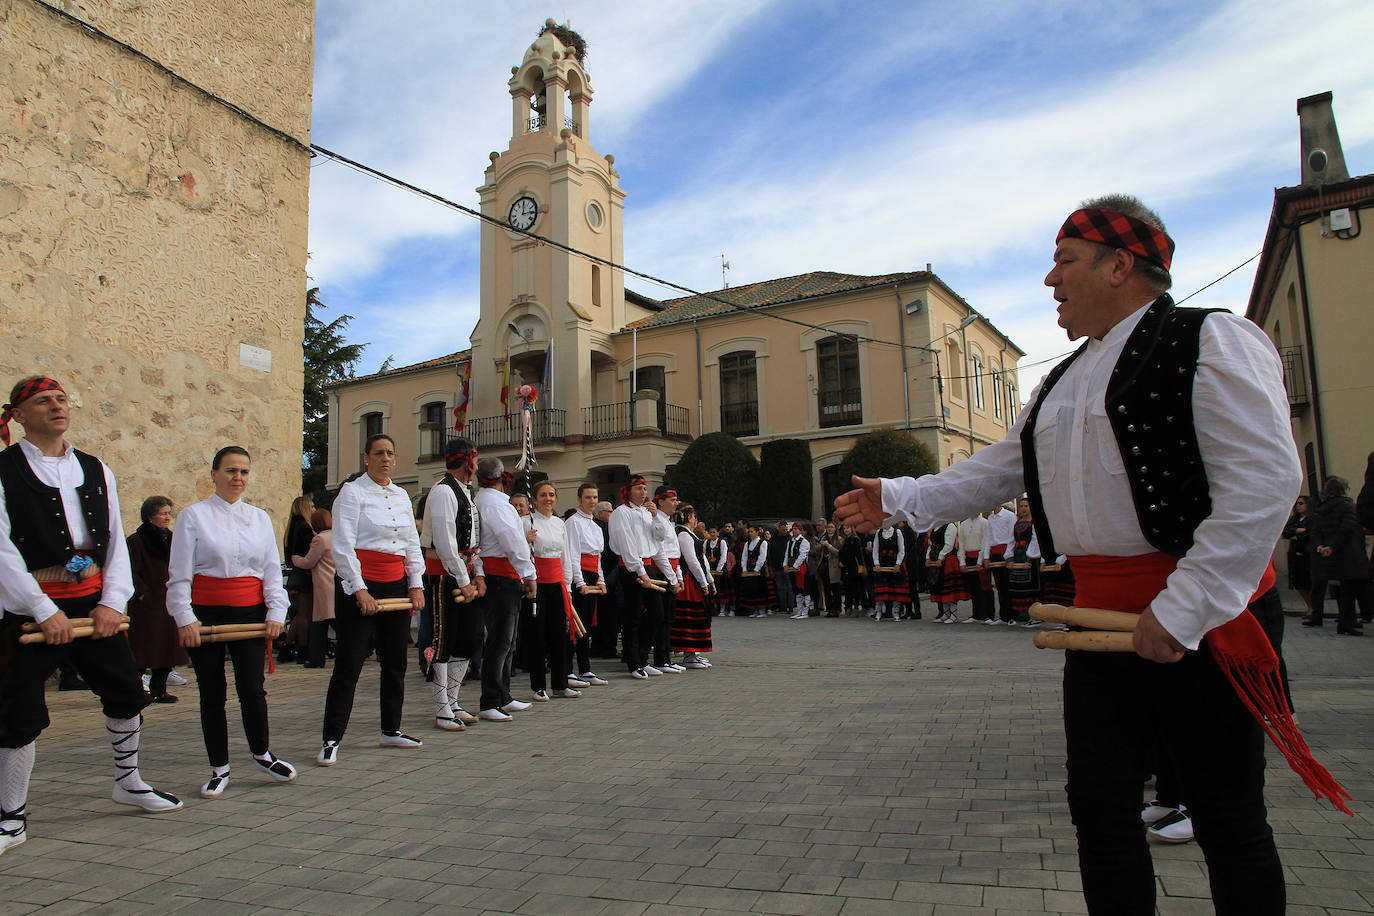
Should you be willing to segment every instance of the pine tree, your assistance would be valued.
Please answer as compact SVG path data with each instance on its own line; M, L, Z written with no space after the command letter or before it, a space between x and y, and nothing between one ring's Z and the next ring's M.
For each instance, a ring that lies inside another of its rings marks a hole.
M326 465L328 454L328 399L325 384L352 377L367 344L349 344L343 335L353 316L344 314L327 323L316 314L316 310L325 308L317 286L307 290L303 346L304 380L303 404L304 414L302 492L311 493L321 490L326 483Z

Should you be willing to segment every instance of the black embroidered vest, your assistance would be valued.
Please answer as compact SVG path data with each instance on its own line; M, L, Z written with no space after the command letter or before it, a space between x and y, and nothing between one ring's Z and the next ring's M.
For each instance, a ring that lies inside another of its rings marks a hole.
M15 443L0 453L0 485L4 488L7 512L11 526L11 538L29 570L65 565L76 554L63 506L60 491L43 483L33 472L19 444ZM89 552L98 564L104 566L110 526L108 498L103 467L98 459L78 450L73 450L84 474L84 481L76 488L83 516L95 546Z
M1201 327L1206 316L1215 310L1177 308L1167 293L1152 303L1131 333L1112 372L1103 402L1123 461L1139 523L1147 541L1161 552L1181 556L1192 546L1195 529L1211 512L1210 496L1192 414L1192 390L1199 355ZM1035 430L1040 408L1053 387L1085 348L1086 344L1052 370L1029 414L1021 435L1026 488L1043 557L1057 557L1040 492Z
M451 488L456 501L456 540L459 553L477 550L480 546L480 516L472 502L472 497L466 486L458 481L450 474L445 474L437 484ZM470 535L474 538L472 543L467 543Z

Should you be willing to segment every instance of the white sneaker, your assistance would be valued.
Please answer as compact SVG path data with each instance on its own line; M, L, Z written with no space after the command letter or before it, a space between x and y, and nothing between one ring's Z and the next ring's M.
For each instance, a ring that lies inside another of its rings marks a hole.
M546 690L538 690L533 692L532 697L532 701L537 702L548 702L550 698Z
M167 686L184 686L188 683L187 679L174 671L168 673L167 682Z
M569 676L567 680L567 686L571 688L580 689L590 686L589 682L577 677Z
M126 789L116 784L112 794L112 800L120 804L138 807L149 813L161 813L180 810L184 804L176 796L158 791L150 787L143 789Z
M581 674L578 679L584 686L605 686L609 683L592 672L588 671ZM581 686L573 683L570 679L569 686Z
M788 619L796 620L797 619L803 619L804 615L799 613L795 613L792 615L790 615Z
M686 664L686 668L696 670L703 670L710 667L709 664L698 658Z
M1176 813L1178 809L1172 806L1162 805L1155 799L1141 809L1141 819L1145 826L1152 826L1167 816Z
M654 666L644 666L640 670L650 677L656 676L660 676L664 673L660 669Z
M1042 625L1042 621L1035 619L1030 619L1023 623L1024 627L1029 628L1034 628L1038 627Z
M1002 625L1002 621L998 618L993 618L983 621L985 625Z
M504 712L500 709L494 708L484 709L479 711L479 719L494 722L509 722L513 721L513 717Z
M670 662L665 665L659 667L666 673L678 673L686 669L684 667L672 662Z
M507 713L524 711L528 710L532 707L532 703L517 700L513 700L501 707L502 711Z
M422 741L399 732L391 733L382 732L379 741L379 746L384 747L407 748L407 749L423 747Z
M555 691L554 695L561 698L576 698L581 696L581 692L570 687L560 691Z
M217 798L221 796L226 789L229 782L229 774L227 771L223 774L217 774L213 773L210 779L201 787L200 792L201 797L206 798Z
M1172 844L1186 843L1194 840L1194 833L1190 817L1187 813L1186 807L1181 806L1179 810L1164 817L1148 828L1148 837L1154 841Z
M647 679L649 676L644 668L639 668L630 672L630 676L635 679Z
M970 623L974 623L985 622L971 616L963 619L959 622L967 624Z
M317 756L316 761L317 765L324 767L332 766L337 762L339 745L337 741L326 741Z
M281 782L291 782L295 780L298 774L296 768L289 763L268 752L265 760L253 755L253 760L258 768L269 775L275 780Z
M460 721L456 717L447 717L437 716L434 721L434 726L436 729L450 731L461 731L466 729L466 724Z
M454 717L456 720L465 725L470 725L477 722L478 718L459 707L453 709Z
M16 827L0 829L0 854L25 842L27 838L26 829L26 821L22 814L18 814L6 819L16 824Z

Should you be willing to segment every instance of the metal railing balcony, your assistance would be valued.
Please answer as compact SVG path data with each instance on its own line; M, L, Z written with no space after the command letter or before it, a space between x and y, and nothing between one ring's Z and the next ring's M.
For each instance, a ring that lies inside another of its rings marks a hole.
M859 387L822 389L818 393L819 425L823 428L862 423L863 419L862 398L862 391Z
M738 437L758 436L758 405L756 401L749 401L722 405L722 431Z
M523 427L519 410L510 414L472 419L467 422L461 435L472 440L478 449L518 448L522 445ZM559 409L534 409L532 419L533 443L562 442L566 436L566 411Z
M1303 346L1292 346L1278 349L1282 367L1284 387L1287 392L1290 405L1290 415L1297 416L1304 412L1309 405L1309 398Z
M583 408L583 436L589 440L603 440L627 437L643 433L635 428L634 417L634 402L626 401ZM659 402L655 428L659 435L676 439L690 439L690 416L687 408Z

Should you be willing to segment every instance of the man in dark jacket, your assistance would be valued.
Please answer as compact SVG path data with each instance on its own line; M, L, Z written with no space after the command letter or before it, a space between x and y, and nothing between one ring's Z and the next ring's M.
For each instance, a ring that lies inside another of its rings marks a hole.
M1317 594L1317 585L1339 580L1341 588L1337 598L1338 612L1337 635L1363 636L1355 615L1355 606L1358 601L1362 620L1367 623L1374 615L1374 590L1371 586L1370 569L1365 553L1363 528L1357 517L1355 502L1348 496L1348 484L1343 478L1327 477L1323 487L1325 498L1312 515L1308 535L1314 558L1314 575L1312 626L1321 626L1325 596Z

